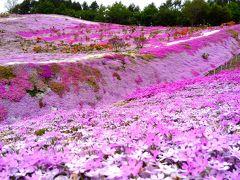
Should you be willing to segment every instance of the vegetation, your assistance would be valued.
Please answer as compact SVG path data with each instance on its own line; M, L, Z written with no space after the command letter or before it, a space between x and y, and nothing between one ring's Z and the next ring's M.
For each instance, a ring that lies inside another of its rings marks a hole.
M181 0L168 0L159 7L157 7L152 3L147 6L142 10L136 5L132 4L128 7L119 2L107 7L100 5L95 1L88 5L87 2L80 3L69 0L68 1L64 0L24 0L22 3L17 5L9 10L12 13L17 13L21 14L34 13L61 14L75 17L87 20L94 21L113 23L131 25L143 25L148 26L153 25L174 26L178 25L185 26L194 26L206 24L209 25L219 25L225 22L232 21L239 23L240 21L240 0L208 0L207 2L203 0L188 0L184 2Z
M113 47L113 50L117 52L118 51L126 46L126 45L123 39L118 38L120 37L114 36L116 37L110 38L108 43Z
M65 89L65 85L61 83L57 82L53 82L53 81L49 83L49 85L50 89L61 97L62 97L62 96L64 93Z
M0 66L0 80L3 79L8 79L9 80L14 78L17 76L15 76L13 67L9 66Z
M47 129L38 129L40 130L36 130L35 133L36 136L43 136L45 134L46 130Z

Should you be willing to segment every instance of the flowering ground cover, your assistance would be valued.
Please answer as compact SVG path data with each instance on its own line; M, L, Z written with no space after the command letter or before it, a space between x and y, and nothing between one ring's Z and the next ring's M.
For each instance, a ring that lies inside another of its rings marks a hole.
M220 27L158 27L124 26L115 24L95 23L58 15L40 15L13 15L8 18L0 18L0 34L1 38L0 55L0 94L1 120L12 122L24 118L41 115L57 109L69 109L100 106L104 104L110 104L123 98L137 88L145 87L157 83L170 82L205 75L212 70L226 63L239 52L239 25Z
M240 138L239 133L240 113L239 109L240 89L240 70L234 70L207 77L202 77L170 83L157 85L137 91L124 100L109 106L93 109L65 111L58 111L41 117L19 121L12 124L2 124L0 128L0 177L5 178L45 179L73 177L85 179L89 177L93 178L122 179L134 178L169 179L239 179L240 165Z
M37 15L14 15L0 19L0 179L148 179L240 179L240 101L240 59L234 57L240 53L240 25L220 27L138 27L90 22L64 16L35 14ZM222 72L223 68L232 70Z
M154 27L132 26L126 26L114 24L100 23L95 23L59 15L27 15L19 16L20 15L7 18L1 18L0 23L0 27L1 43L3 47L0 52L1 56L0 63L7 63L9 58L13 62L30 62L49 61L54 59L58 60L82 56L82 55L116 51L127 51L150 54L155 57L161 57L170 53L178 53L184 51L189 53L193 53L204 46L209 45L209 41L216 43L227 39L232 36L238 38L239 25L228 27Z

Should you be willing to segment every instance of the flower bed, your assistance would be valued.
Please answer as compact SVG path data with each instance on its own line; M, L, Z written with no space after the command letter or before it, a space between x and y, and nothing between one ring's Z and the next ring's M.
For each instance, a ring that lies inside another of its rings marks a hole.
M205 75L210 71L226 63L239 52L239 25L228 27L216 27L212 28L202 27L198 28L176 27L172 28L162 27L132 27L113 24L93 23L63 16L47 15L23 15L3 19L0 23L1 32L3 36L0 52L0 95L1 119L10 122L19 120L23 118L36 117L55 110L59 110L90 107L95 107L115 102L123 98L134 90L140 88L152 85L156 83L163 83Z
M239 122L240 116L239 112L240 86L240 70L222 72L217 75L186 80L164 85L158 85L138 91L125 100L110 106L93 109L65 111L60 111L36 118L16 122L10 125L0 125L0 178L18 178L35 179L44 178L48 179L69 177L76 178L104 178L108 179L115 178L142 178L161 179L165 178L210 179L218 178L223 179L239 179L240 164L239 149Z

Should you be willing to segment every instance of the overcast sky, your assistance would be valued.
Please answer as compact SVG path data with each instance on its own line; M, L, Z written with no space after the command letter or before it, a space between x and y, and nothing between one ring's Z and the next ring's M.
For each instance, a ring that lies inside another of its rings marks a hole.
M132 3L136 4L137 5L141 7L139 8L142 8L151 3L152 2L154 2L157 7L163 2L165 2L165 0L121 0L122 3L126 5L128 5ZM106 5L110 5L117 1L118 2L120 1L118 0L96 0L98 4L102 4L108 6ZM0 12L4 12L7 10L4 7L5 4L7 0L0 0ZM85 1L89 4L95 0L87 0ZM81 3L85 0L74 0L79 2ZM20 3L24 0L18 0L19 4Z

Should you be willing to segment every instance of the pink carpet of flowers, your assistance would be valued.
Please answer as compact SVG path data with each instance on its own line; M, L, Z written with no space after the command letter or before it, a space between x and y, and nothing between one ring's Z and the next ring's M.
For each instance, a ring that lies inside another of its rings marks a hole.
M0 18L0 179L154 179L231 179L236 180L240 179L240 69L224 71L216 75L206 76L212 71L227 63L231 64L231 59L240 53L240 25L225 27L137 27L91 22L59 15L12 15L8 18Z
M206 75L210 71L222 65L239 53L239 25L227 27L145 27L139 26L135 27L112 24L95 23L58 15L18 15L0 19L0 33L1 39L0 60L0 98L1 120L12 122L17 121L23 118L36 117L54 110L64 110L69 109L101 106L119 101L136 89L149 86L156 83L162 83Z
M10 125L1 125L0 130L1 134L0 152L1 156L0 163L0 176L4 178L8 177L15 178L25 177L27 179L47 179L77 176L84 179L88 177L113 179L142 178L161 179L165 178L208 179L239 179L240 165L240 138L239 134L240 110L240 70L235 70L208 77L198 78L162 85L156 85L143 90L139 90L124 101L103 108L67 111L60 111L36 118L20 121Z

